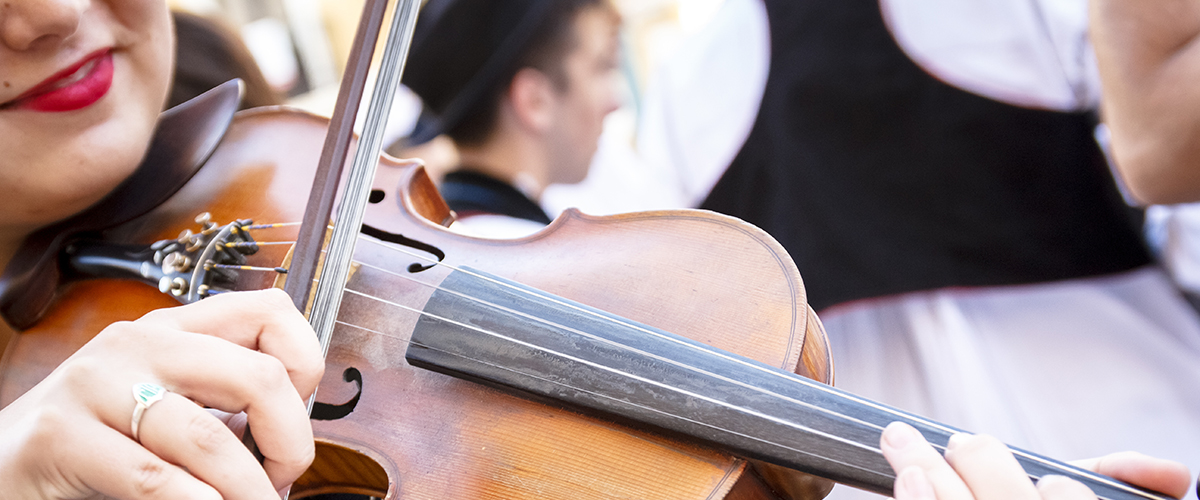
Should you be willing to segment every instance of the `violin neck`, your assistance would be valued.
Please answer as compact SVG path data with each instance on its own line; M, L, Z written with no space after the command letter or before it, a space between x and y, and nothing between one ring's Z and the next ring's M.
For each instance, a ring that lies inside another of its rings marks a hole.
M463 269L452 272L431 297L413 334L407 357L410 364L519 393L595 416L679 436L740 455L784 466L885 495L891 495L895 476L879 449L881 430L893 421L904 421L919 430L936 448L944 449L951 435L962 431L827 386L800 376L479 271ZM1049 474L1069 476L1089 486L1102 499L1169 498L1015 448L1013 452L1032 479Z

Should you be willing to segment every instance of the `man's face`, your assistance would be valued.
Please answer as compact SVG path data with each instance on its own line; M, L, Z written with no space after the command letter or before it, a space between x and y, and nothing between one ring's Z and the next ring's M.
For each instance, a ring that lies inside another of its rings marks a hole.
M592 158L596 151L605 116L619 107L618 28L614 15L605 9L593 8L582 11L575 19L575 47L564 59L563 70L567 80L566 91L557 92L554 110L554 123L547 132L552 163L552 183L577 183L585 178Z

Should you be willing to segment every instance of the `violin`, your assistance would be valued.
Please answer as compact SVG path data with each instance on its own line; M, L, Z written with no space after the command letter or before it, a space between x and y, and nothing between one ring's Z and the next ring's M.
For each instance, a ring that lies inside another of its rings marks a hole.
M384 158L375 182L379 188L365 221L381 237L360 241L317 401L332 404L312 422L320 446L315 465L292 489L294 499L329 491L356 492L381 497L516 498L551 497L610 498L622 491L639 498L711 498L721 492L771 489L744 459L530 401L409 365L404 359L409 335L422 316L419 312L451 267L481 269L662 328L682 331L689 322L700 339L771 364L828 379L831 373L823 335L805 304L798 273L775 241L744 223L709 213L668 213L597 219L573 213L540 235L523 241L489 241L460 236L444 229L453 217L418 164ZM212 220L296 221L304 214L303 202L328 124L324 118L283 108L260 108L239 114L208 162L179 191L144 216L104 231L105 240L124 242L174 241L183 229L203 230L193 219L202 211ZM131 280L95 279L73 283L61 290L53 308L10 346L0 374L0 395L5 405L35 384L106 325L177 303L170 294ZM265 268L285 265L288 247L268 245L273 240L295 240L295 226L254 230L261 248L249 262ZM277 273L242 271L228 289L259 289L275 285ZM684 256L673 240L683 237L713 240ZM739 295L751 300L727 301L724 294ZM399 234L413 242L394 243Z
M729 217L702 211L669 211L594 218L570 210L542 232L520 240L482 240L447 231L453 217L418 162L381 158L344 288L312 419L319 452L311 469L292 488L296 498L337 491L391 498L608 498L719 499L820 498L830 484L807 473L888 494L895 476L877 448L882 427L896 419L908 422L943 449L955 429L832 389L832 366L823 329L805 299L802 279L782 247L758 228ZM107 227L85 216L31 241L31 271L23 281L33 304L5 308L6 318L25 328L0 361L0 405L28 390L106 325L218 292L267 288L297 277L277 271L291 267L290 243L300 237L293 223L312 213L304 203L330 122L322 118L280 107L239 113L201 169L170 176L179 189L120 188L111 203L125 220ZM1032 476L1051 472L1079 479L1104 498L1168 498L1016 449L1017 458Z
M792 371L828 382L833 371L820 322L805 304L802 279L782 248L765 233L736 219L701 211L671 211L597 218L570 211L542 232L521 240L484 240L457 235L444 227L454 218L417 162L383 158L334 335L312 425L320 446L314 466L294 485L294 498L340 490L390 498L817 498L827 491L828 483L721 451L731 449L792 465L813 457L806 470L883 492L890 484L891 470L878 453L879 431L892 420L906 420L942 447L954 429L804 381ZM283 108L262 108L240 113L207 163L176 194L144 215L102 232L105 240L149 243L178 241L177 231L195 226L198 210L210 214L202 220L295 222L306 209L296 199L308 186L327 120ZM33 385L106 325L175 304L172 294L131 280L94 279L62 287L53 308L9 347L0 374L0 396L6 404ZM1027 470L1073 475L1109 498L1166 498L1017 450ZM251 262L264 269L286 266L287 246L267 243L295 239L294 226L245 224L260 249ZM531 399L413 366L414 362L494 385L517 386L523 384L456 361L466 360L503 373L519 373L552 389ZM228 281L229 290L275 287L278 273L244 270ZM472 353L468 335L501 333L513 340ZM650 417L589 404L586 400L619 402L651 413ZM674 429L653 416L662 414L704 430ZM532 334L548 330L557 347ZM683 332L693 343L664 332Z

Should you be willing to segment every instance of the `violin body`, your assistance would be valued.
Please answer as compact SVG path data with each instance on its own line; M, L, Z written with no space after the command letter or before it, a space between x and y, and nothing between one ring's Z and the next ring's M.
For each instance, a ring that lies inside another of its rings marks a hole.
M418 163L383 159L380 165L365 223L383 237L360 239L317 399L323 406L313 423L319 453L311 469L293 487L292 498L337 491L413 499L629 498L648 499L741 499L820 498L829 490L828 482L691 443L566 410L409 365L404 355L423 306L452 268L476 269L828 383L833 375L824 332L806 302L800 275L782 247L762 231L735 219L702 211L669 211L594 218L570 210L543 231L521 240L485 240L462 236L445 229L454 218ZM280 107L242 112L207 165L173 197L148 214L104 233L112 241L147 243L174 237L204 211L220 222L251 218L257 223L300 221L328 121ZM177 305L173 299L141 283L97 280L69 284L41 323L14 339L0 364L0 404L7 404L30 388L109 323L136 318L153 309ZM250 262L261 267L285 265L288 246L265 246ZM237 289L260 289L279 284L271 273L241 272L237 278ZM295 240L294 229L278 228L254 234L259 241Z

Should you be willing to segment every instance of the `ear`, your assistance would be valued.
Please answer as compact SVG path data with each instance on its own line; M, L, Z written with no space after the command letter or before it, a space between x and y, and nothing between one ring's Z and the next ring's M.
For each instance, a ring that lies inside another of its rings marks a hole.
M508 91L508 100L517 121L521 126L537 133L542 133L553 125L554 108L557 104L557 93L552 81L542 72L533 68L526 67L518 71L512 81Z

